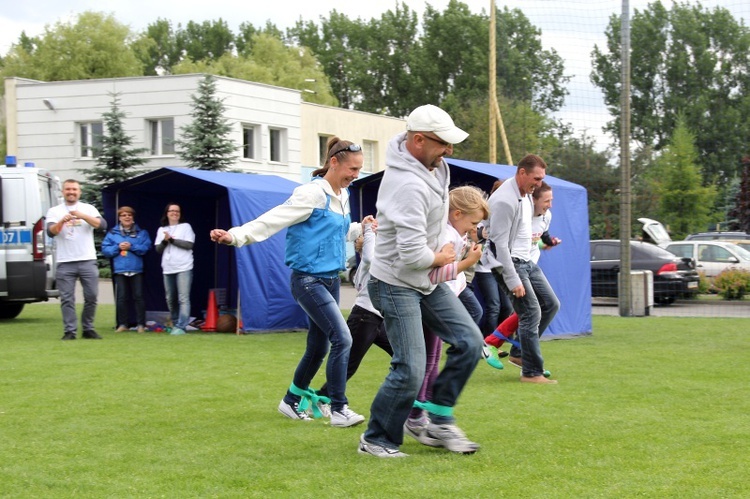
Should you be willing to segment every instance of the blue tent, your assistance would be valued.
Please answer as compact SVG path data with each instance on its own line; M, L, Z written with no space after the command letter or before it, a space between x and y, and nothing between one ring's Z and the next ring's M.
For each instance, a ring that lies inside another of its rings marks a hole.
M203 317L207 304L209 288L223 288L227 289L227 307L236 308L239 291L244 331L269 331L307 328L307 317L293 299L289 290L289 269L284 264L285 230L261 243L237 249L213 243L209 238L210 229L218 227L227 228L245 223L286 200L299 184L277 176L205 171L172 167L159 169L107 187L103 191L104 215L110 227L116 224L116 207L126 205L135 208L137 222L154 239L165 207L169 202L181 205L185 220L190 223L196 233L194 277L191 295L192 316ZM157 251L150 251L145 258L145 290L147 310L166 311L160 259Z
M544 336L550 338L560 338L590 334L592 330L591 309L588 210L586 189L581 186L548 175L545 180L553 189L553 217L550 233L564 241L561 245L549 251L543 251L540 261L541 266L561 302L561 308ZM451 187L463 185L474 185L489 193L496 179L507 179L515 174L517 167L473 162L447 158L451 175ZM380 172L354 182L350 188L352 199L352 218L356 220L370 214L375 215L375 202L383 173Z

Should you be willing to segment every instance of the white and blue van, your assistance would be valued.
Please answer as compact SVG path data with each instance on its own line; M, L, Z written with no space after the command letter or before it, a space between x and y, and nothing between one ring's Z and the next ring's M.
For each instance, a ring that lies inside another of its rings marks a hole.
M0 319L12 319L19 315L26 303L44 301L59 295L55 282L56 263L53 240L46 235L45 220L47 209L63 202L60 179L55 176L28 163L23 167L17 167L15 156L7 156L5 165L0 166Z

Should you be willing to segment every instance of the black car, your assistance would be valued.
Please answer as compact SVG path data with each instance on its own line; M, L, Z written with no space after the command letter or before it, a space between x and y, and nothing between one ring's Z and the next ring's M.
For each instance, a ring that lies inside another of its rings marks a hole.
M655 304L672 304L677 298L691 296L698 293L699 283L699 276L695 268L695 261L691 258L680 258L669 252L651 243L636 241L630 241L631 251L631 270L650 270L653 274L653 292ZM590 243L592 297L618 297L618 276L620 269L620 240L595 240Z

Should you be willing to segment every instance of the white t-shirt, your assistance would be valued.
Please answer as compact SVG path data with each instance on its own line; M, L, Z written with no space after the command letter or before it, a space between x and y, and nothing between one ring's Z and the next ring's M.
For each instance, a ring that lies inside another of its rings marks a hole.
M530 255L533 262L537 264L541 254L539 243L541 242L541 237L544 232L548 230L551 222L552 214L550 209L543 215L533 217L531 226L532 228L532 242Z
M456 255L456 262L459 262L463 259L467 245L467 240L466 235L462 235L448 222L445 235L449 239L441 245L441 247L449 242L453 244ZM458 273L455 280L446 281L446 283L454 293L457 296L466 288L467 284L465 273L463 271Z
M164 274L173 274L186 271L193 269L193 251L177 247L173 244L168 244L162 254L162 268ZM172 238L191 242L195 242L195 234L189 223L182 223L175 225L171 225L159 228L155 238L155 246L158 246L164 239L164 233L168 232Z
M516 238L512 243L511 250L511 257L520 259L524 261L531 261L531 251L532 233L531 222L533 215L533 204L531 195L527 195L522 198L519 216L521 217Z
M93 260L97 259L94 241L94 228L82 219L76 218L65 224L60 233L55 236L56 254L58 263ZM79 201L76 205L60 204L49 209L46 216L46 224L57 223L71 211L77 211L94 217L101 218L100 214L94 206Z

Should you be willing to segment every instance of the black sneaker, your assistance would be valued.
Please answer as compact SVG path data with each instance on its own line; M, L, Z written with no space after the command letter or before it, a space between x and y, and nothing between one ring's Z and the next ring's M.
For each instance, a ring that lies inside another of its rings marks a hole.
M61 339L64 340L76 340L76 333L66 332Z
M102 339L102 338L96 331L92 330L87 330L89 331L84 331L82 334L82 338L85 339Z

